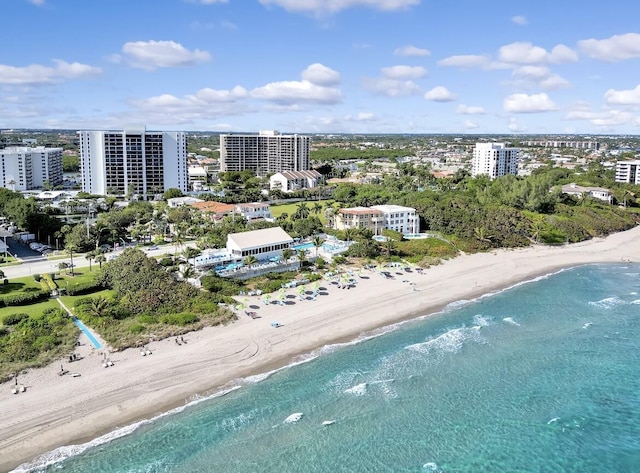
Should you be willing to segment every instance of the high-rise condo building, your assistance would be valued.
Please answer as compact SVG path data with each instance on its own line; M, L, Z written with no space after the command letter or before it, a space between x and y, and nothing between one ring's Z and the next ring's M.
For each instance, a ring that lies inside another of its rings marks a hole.
M80 165L83 191L93 194L104 195L138 194L146 198L161 193L170 188L177 188L186 193L188 184L187 163L187 145L185 132L158 132L148 131L143 127L138 129L99 131L79 131Z
M259 176L285 171L302 171L310 169L310 137L295 134L291 135L283 135L276 131L260 131L259 134L220 134L220 171L235 171L252 170Z
M63 183L62 148L47 148L41 146L37 147L8 147L0 150L0 186L16 191L21 191L41 188L46 185L55 186Z
M633 160L629 161L621 161L617 162L616 167L615 181L625 183L636 184L636 185L640 184L640 160Z
M517 175L517 161L519 152L519 148L509 148L503 143L476 143L473 153L471 176L486 175L493 179L509 174Z

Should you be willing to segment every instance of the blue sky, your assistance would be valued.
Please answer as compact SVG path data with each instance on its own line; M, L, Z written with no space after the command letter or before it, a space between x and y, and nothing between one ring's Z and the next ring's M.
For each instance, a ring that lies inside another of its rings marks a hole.
M573 2L542 0L139 0L3 0L0 57L0 128L116 129L140 123L153 130L252 131L267 129L301 133L533 133L640 134L640 2L630 0Z

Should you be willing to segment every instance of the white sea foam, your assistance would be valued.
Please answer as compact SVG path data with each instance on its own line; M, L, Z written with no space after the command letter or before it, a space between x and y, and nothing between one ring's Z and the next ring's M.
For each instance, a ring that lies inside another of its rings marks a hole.
M630 304L632 304L636 305L640 304L640 299L636 299L636 300L630 302Z
M435 462L428 462L422 465L422 471L424 472L428 472L443 473L442 471Z
M587 329L591 327L593 324L592 322L588 322L583 325L583 329Z
M475 326L471 328L463 327L449 330L437 337L424 342L413 344L405 347L405 349L427 354L438 353L457 353L463 346L466 341L472 341L481 342L482 338L480 334L479 326Z
M221 422L221 426L228 431L236 431L240 429L252 421L254 418L253 411L248 414L242 413L235 417L225 419Z
M362 396L366 394L367 394L367 387L368 383L361 383L345 390L344 392L350 394L357 396Z
M299 412L298 413L294 413L288 416L283 422L284 423L294 423L299 421L303 417L303 413Z
M232 385L222 389L208 396L192 396L190 401L185 404L158 415L150 419L145 419L137 422L114 430L90 441L82 444L63 446L39 456L31 461L20 465L11 473L27 473L37 471L62 462L70 458L81 454L87 450L110 442L114 440L131 434L136 431L139 427L153 423L160 419L183 411L187 408L195 405L207 400L223 396L241 387L238 385Z
M610 309L614 307L625 303L619 297L609 297L596 301L592 301L588 303L591 305L603 309Z
M516 326L521 326L520 324L511 317L505 317L507 318L503 318L503 321L509 324Z
M487 317L482 315L483 314L477 314L473 316L474 323L475 325L481 327L485 327L490 325L491 321L491 317Z
M553 418L547 422L547 425L549 425L556 422L561 418L558 417L554 417L556 418Z

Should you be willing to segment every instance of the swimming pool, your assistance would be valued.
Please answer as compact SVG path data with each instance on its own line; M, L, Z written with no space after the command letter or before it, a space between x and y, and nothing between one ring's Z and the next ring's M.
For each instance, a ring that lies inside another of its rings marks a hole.
M236 263L230 263L226 265L222 265L218 266L215 267L215 271L226 271L236 269L243 266L243 263L239 262L234 262Z
M423 239L428 238L431 236L429 234L423 233L407 233L402 236L406 239Z
M308 250L314 248L314 246L313 242L308 242L302 244L292 245L290 248L295 251L302 250Z

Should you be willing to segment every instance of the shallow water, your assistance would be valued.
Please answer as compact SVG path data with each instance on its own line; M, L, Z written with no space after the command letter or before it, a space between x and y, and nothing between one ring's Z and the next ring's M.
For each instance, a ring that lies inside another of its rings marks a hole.
M381 336L357 344L326 349L324 354L312 361L282 370L263 380L138 427L135 432L91 448L62 449L39 460L71 456L64 461L33 471L97 472L387 472L633 472L640 468L640 265L584 265L466 304L460 304L440 315L407 323ZM284 422L293 413L304 414L297 420Z

